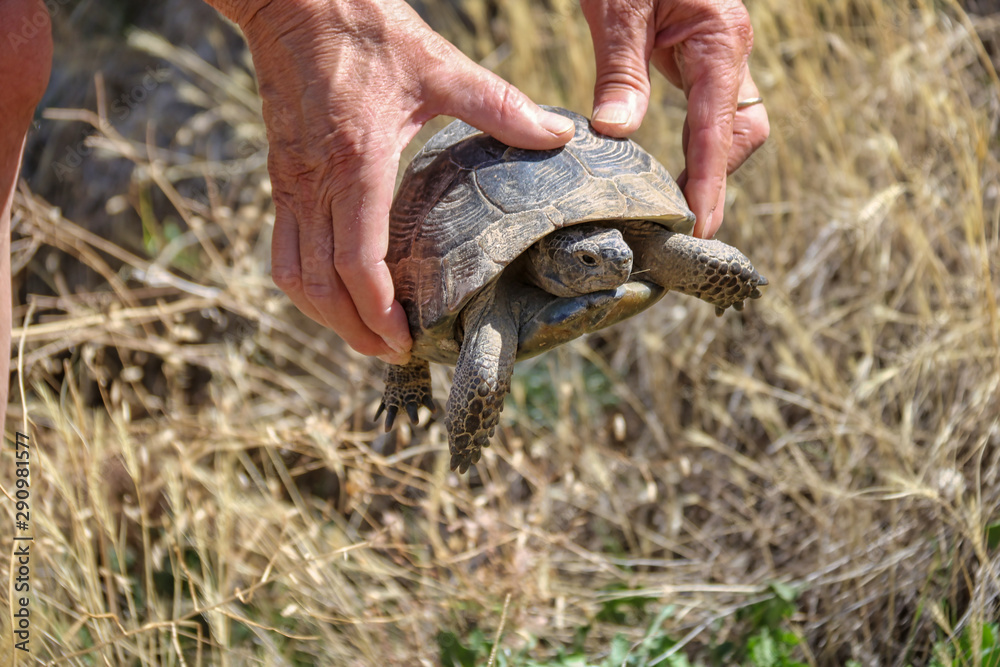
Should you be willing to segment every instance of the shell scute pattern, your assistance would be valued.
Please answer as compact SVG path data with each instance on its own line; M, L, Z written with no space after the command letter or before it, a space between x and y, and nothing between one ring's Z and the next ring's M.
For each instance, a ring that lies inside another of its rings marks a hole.
M512 242L514 235L512 230L516 229L518 235L523 234L533 237L541 238L562 225L564 219L556 208L548 207L539 212L532 212L511 214L497 220L484 230L478 240L481 251L501 269L509 264L524 250L518 243Z
M496 427L510 384L514 363L638 313L671 289L704 299L720 314L731 306L741 310L745 298L758 298L767 280L756 272L746 255L721 242L690 237L694 221L675 182L658 162L634 143L596 135L583 116L555 109L577 125L574 140L559 150L535 152L510 148L462 123L454 123L430 141L409 166L390 214L390 245L387 261L409 321L414 343L409 364L386 368L386 390L378 415L385 411L388 429L401 409L416 423L419 406L433 407L428 361L457 365L445 412L452 468L464 472L478 461Z
M527 151L507 146L458 120L433 137L415 157L404 176L390 216L390 239L387 259L397 287L397 299L405 306L414 338L414 353L438 361L454 363L458 337L455 329L459 313L472 297L537 240L566 225L599 220L651 219L676 232L690 232L694 220L675 184L663 167L633 142L597 136L584 117L561 110L552 109L572 119L577 127L574 139L568 146L550 151Z
M483 197L506 213L515 213L538 210L543 202L563 202L581 190L587 190L586 172L578 161L570 159L562 149L554 151L507 151L507 160L477 168L475 178Z

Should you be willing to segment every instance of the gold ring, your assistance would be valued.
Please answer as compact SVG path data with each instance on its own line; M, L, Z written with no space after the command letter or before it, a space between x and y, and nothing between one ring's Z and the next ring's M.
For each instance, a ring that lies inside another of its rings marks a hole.
M737 109L743 109L754 105L763 103L763 97L757 97L739 101L738 101L737 105Z

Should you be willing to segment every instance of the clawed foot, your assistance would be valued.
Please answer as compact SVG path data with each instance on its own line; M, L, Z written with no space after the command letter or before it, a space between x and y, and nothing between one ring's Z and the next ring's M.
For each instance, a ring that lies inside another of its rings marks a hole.
M385 416L385 431L388 432L392 427L401 406L405 410L411 423L416 424L418 420L418 409L422 404L433 412L435 408L432 395L429 364L426 360L415 359L405 366L388 365L385 372L385 392L381 403L375 415L376 422L384 410Z
M450 465L451 469L463 473L467 472L470 466L481 460L482 448L490 446L490 438L494 435L496 419L494 419L494 425L487 430L480 430L471 436L466 432L454 439L450 438L450 450L452 455Z
M490 446L490 439L494 434L503 406L503 393L499 397L495 395L477 396L470 402L468 411L455 414L449 409L448 427L450 451L452 455L450 465L451 469L463 473L480 460L483 447Z
M768 280L763 276L759 274L756 270L752 270L752 274L748 276L739 276L739 280L744 281L744 284L740 286L738 295L736 300L724 305L716 304L716 316L722 316L729 305L738 311L743 311L745 304L745 298L757 299L762 296L762 292L760 288L768 285Z
M448 401L446 426L448 431L451 456L451 469L464 474L471 465L480 461L482 449L490 445L490 439L494 434L504 402L504 398L509 390L509 381L497 383L496 379L487 379L478 375L468 384L461 383L454 386Z

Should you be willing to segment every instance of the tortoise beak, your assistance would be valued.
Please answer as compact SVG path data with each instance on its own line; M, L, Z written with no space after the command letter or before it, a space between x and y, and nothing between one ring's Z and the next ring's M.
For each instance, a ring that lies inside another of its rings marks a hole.
M619 276L621 277L623 282L628 279L631 273L633 262L633 255L630 248L625 251L621 251L611 248L602 250L602 254L607 262L617 268Z

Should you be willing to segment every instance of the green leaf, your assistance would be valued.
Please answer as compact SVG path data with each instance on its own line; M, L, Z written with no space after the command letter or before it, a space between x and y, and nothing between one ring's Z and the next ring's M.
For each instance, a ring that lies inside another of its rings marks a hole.
M991 650L998 648L998 635L1000 635L1000 630L997 623L989 623L984 625L983 630L983 637L982 648Z
M581 626L575 631L570 651L571 654L576 653L583 655L587 636L592 628L590 624Z
M623 633L618 633L612 640L608 657L606 664L610 667L619 667L626 659L630 651L630 643L627 637Z
M989 550L995 550L1000 544L1000 522L996 522L988 525L986 528L986 543Z
M596 620L621 625L628 625L632 626L646 614L645 609L646 605L656 601L657 597L638 595L626 595L607 600L603 603L601 609L596 616ZM611 592L627 591L627 587L618 585L605 588L604 590Z
M648 637L657 631L664 622L673 615L676 607L673 605L667 605L663 607L650 624L647 630L646 636Z
M770 590L780 599L788 603L794 603L797 599L799 595L799 591L794 587L785 583L777 581L772 581L769 586Z
M784 631L779 633L779 638L782 644L789 647L793 647L798 645L800 641L799 637L793 632L789 631Z
M441 651L441 664L447 667L476 667L476 660L479 652L470 649L463 646L459 638L455 633L442 631L438 633L437 638L438 645Z
M778 657L777 648L773 639L770 633L767 629L763 629L760 633L748 641L748 647L750 650L750 657L755 667L778 667L777 659Z

